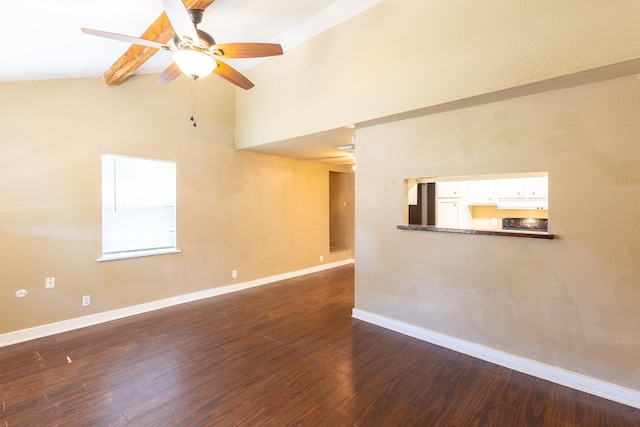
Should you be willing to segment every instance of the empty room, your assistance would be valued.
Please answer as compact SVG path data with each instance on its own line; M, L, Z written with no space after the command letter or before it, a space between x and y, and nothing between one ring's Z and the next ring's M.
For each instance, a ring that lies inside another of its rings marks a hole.
M640 419L640 4L634 1L487 1L331 0L297 1L161 0L93 2L36 0L0 4L0 32L6 40L0 79L0 426L284 426L464 426L549 425L638 426Z

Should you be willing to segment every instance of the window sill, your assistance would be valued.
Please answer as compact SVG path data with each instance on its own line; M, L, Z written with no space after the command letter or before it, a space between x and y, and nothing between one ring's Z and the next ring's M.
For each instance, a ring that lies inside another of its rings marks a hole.
M398 225L396 229L407 230L413 230L435 232L455 233L502 236L526 238L553 239L556 236L547 232L542 232L519 230L491 230L469 229L463 229L445 228L432 226L418 225Z
M161 250L143 251L138 252L126 253L120 253L112 255L107 255L97 259L98 262L103 262L124 259L136 258L168 254L180 253L182 250L172 249L165 249Z

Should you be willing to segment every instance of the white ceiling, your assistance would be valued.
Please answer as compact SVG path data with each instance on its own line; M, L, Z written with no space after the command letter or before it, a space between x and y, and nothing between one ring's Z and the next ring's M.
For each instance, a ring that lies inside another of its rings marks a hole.
M129 44L84 34L79 28L84 27L139 37L163 11L161 0L32 0L24 2L15 0L0 2L0 34L4 40L0 70L0 81L41 80L67 78L98 78L129 48ZM288 49L382 1L377 0L216 0L206 10L199 28L212 35L217 43L240 42L269 42L282 44L285 56ZM335 146L351 144L352 128L345 128L262 147L261 152L335 164L350 160ZM135 73L159 73L171 63L171 54L160 50ZM240 72L258 63L261 59L225 60Z
M0 81L36 80L61 78L100 77L130 46L126 43L83 34L79 28L84 27L139 37L163 11L161 0L42 0L14 1L0 2L0 31L3 41ZM269 42L280 43L285 51L318 33L355 15L382 0L216 0L205 12L199 28L212 35L217 43L242 42ZM139 73L159 73L171 63L171 53L160 51L136 72ZM252 60L227 61L240 71L253 65Z

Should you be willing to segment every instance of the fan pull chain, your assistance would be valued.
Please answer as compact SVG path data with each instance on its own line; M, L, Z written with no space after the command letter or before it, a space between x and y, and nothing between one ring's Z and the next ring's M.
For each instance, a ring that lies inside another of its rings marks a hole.
M192 94L192 114L190 119L193 123L193 127L197 127L197 124L195 118L195 94L193 93L193 89L191 90Z

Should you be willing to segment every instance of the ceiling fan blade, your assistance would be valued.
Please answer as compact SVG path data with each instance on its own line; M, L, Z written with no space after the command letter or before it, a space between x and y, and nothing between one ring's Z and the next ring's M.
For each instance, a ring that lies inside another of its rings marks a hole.
M91 35L112 39L128 43L141 45L159 49L170 50L174 48L169 45L145 39L130 36L121 34L108 32L104 31L85 28L81 28L82 32Z
M211 50L215 55L228 58L247 58L262 57L282 55L283 51L280 44L266 43L229 43L225 44L218 44L211 47Z
M118 85L122 83L138 69L143 64L156 53L156 52L138 45L131 45L123 55L118 58L106 72L102 76L104 83L108 86ZM156 40L162 43L166 43L170 41L174 35L174 31L168 19L167 14L162 12L155 20L144 32L141 37L147 40ZM189 9L206 10L215 0L184 0L185 6Z
M182 0L162 0L163 7L174 31L181 40L191 40L193 44L197 44L199 39L195 26L191 19L189 13Z
M161 73L157 80L157 83L168 83L174 80L183 73L182 72L175 62L174 62Z
M216 74L234 84L246 90L254 87L254 84L250 81L243 75L239 72L230 66L221 61L217 60L216 59L217 67L212 71Z

